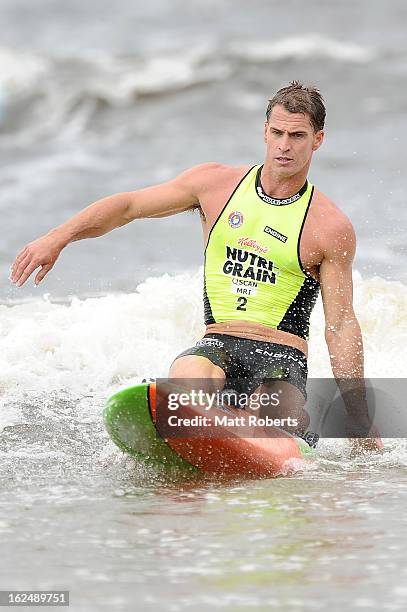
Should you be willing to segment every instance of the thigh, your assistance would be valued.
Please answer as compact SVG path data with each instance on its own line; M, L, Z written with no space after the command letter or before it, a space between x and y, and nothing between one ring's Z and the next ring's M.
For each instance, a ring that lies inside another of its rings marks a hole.
M306 396L306 387L308 371L306 356L298 350L289 346L280 345L273 343L258 343L253 353L254 357L251 364L251 372L253 379L257 384L253 388L257 388L259 384L277 381L287 383L299 391L298 401L301 402L301 395L305 404ZM290 398L296 397L298 394L293 391L288 391ZM285 389L289 390L291 388L284 385Z
M184 351L176 357L170 368L169 377L173 377L178 378L182 377L203 378L217 378L225 379L231 369L232 359L223 339L221 339L217 336L206 336L197 342L196 345Z
M204 338L193 347L183 352L175 359L170 368L168 376L169 379L177 379L177 383L183 387L188 389L192 388L208 392L213 392L220 391L224 388L226 375L225 371L227 367L227 356L221 343L213 339L206 339Z
M225 373L223 369L211 361L208 357L193 355L185 355L177 358L171 365L168 376L170 378L216 378L225 379Z
M263 383L256 388L255 392L251 395L250 404L258 407L256 411L258 415L263 418L268 416L274 419L280 419L280 426L291 433L298 431L303 431L308 427L310 419L308 414L304 409L306 400L302 392L293 384L285 380L276 380Z
M177 358L170 367L168 378L171 382L175 382L180 386L186 389L191 389L200 390L209 393L213 393L223 390L225 383L225 373L220 367L214 364L206 357L189 355Z

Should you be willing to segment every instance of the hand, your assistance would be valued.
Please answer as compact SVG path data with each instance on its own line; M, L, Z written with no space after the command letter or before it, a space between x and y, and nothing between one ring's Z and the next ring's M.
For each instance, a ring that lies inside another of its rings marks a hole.
M359 454L369 452L383 452L384 446L378 430L376 427L372 426L368 434L373 437L365 438L355 438L349 439L352 447L351 456L353 457Z
M39 284L45 276L53 267L61 251L65 245L54 235L48 234L28 244L17 256L11 268L10 280L18 286L22 286L35 270L41 266L41 270L37 274L34 281L35 285Z

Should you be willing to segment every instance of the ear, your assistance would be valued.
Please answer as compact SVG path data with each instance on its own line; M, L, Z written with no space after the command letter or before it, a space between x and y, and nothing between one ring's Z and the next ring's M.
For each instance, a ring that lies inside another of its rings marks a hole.
M324 132L323 130L319 130L315 135L314 137L314 141L312 149L315 151L320 147L324 139Z
M264 125L264 141L267 145L267 139L269 125L267 120Z

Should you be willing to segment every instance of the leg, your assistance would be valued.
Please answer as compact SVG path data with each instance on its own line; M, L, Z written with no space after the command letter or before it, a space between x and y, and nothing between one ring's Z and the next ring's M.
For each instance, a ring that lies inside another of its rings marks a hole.
M206 357L193 355L179 356L171 365L168 376L169 379L181 379L185 380L194 379L201 379L199 386L204 392L214 392L222 390L224 386L226 376L224 371L221 367L216 365Z
M170 368L168 376L170 378L179 378L183 377L188 378L188 377L195 378L225 378L225 373L222 368L216 365L207 357L192 355L188 355L186 356L181 356L175 359Z
M253 384L250 392L253 398L254 391L257 397L252 399L265 399L264 404L259 406L255 413L261 418L267 417L275 419L285 419L285 423L280 426L293 434L295 430L305 431L309 425L310 419L308 414L304 409L306 397L307 363L305 355L300 351L292 347L273 343L268 343L256 341L251 349L250 358L246 359L251 369ZM296 425L289 423L288 419L296 421ZM263 404L262 402L256 401L253 405ZM264 394L263 398L259 397L259 394Z
M286 381L277 381L270 383L264 383L260 385L252 396L257 400L260 396L265 400L267 395L270 396L269 402L264 402L256 412L260 418L264 418L268 416L274 419L284 419L285 421L281 428L291 433L295 431L305 432L309 424L310 420L308 413L304 410L305 402L305 398L302 392L294 385Z

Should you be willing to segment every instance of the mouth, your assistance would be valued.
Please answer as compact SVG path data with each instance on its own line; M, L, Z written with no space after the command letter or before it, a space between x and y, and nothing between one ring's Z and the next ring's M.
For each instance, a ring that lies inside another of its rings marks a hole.
M280 156L275 158L277 162L283 165L285 165L294 160L291 159L293 158L289 158L284 156Z

